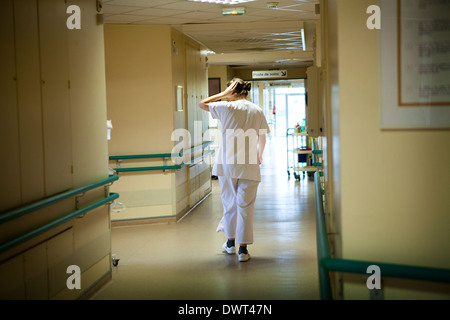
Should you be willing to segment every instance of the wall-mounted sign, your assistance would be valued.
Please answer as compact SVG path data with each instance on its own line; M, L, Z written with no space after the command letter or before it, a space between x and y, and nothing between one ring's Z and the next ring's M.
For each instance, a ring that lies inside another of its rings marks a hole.
M267 70L263 71L253 71L252 74L252 78L255 79L274 78L287 78L287 70Z

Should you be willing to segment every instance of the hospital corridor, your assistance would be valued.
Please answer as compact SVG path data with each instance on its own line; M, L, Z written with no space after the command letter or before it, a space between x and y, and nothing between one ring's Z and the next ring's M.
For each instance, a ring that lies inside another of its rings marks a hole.
M223 212L218 181L213 181L211 194L202 201L191 213L175 224L163 224L116 227L112 229L112 251L120 260L118 266L113 269L112 280L91 299L207 300L319 300L315 230L314 205L314 180L307 177L298 181L288 178L286 171L286 138L273 138L266 144L265 161L261 168L262 181L259 187L256 203L254 223L255 243L248 248L252 259L244 263L238 261L237 256L223 253L221 247L225 239L223 233L215 233Z
M153 301L155 308L168 301L179 315L194 312L184 301L215 305L225 301L254 301L256 305L273 305L273 317L284 307L297 314L298 301L353 300L450 300L450 16L450 1L415 0L0 0L0 301L25 300Z

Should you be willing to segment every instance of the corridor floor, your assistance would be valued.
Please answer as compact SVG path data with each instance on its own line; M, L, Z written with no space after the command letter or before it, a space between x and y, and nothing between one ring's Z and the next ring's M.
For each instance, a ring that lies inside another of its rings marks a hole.
M119 265L113 268L112 279L90 299L97 300L129 299L148 300L241 300L319 300L315 227L314 200L314 180L307 176L298 181L293 178L289 179L286 170L286 157L285 138L272 138L268 140L264 156L264 163L261 167L262 181L259 187L255 208L254 227L254 244L248 247L252 258L247 262L238 262L237 256L222 253L221 247L225 239L223 233L215 233L216 227L222 216L222 207L218 180L213 180L212 193L188 215L177 224L163 224L116 227L112 229L112 251L120 260Z

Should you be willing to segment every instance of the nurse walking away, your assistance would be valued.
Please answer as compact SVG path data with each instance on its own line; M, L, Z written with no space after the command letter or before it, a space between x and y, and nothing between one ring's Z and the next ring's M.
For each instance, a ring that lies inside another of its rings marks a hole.
M216 157L212 174L218 177L221 190L221 196L224 212L216 232L223 231L227 240L221 248L229 254L236 254L236 243L240 245L238 253L239 261L245 262L249 260L250 256L247 249L247 245L253 244L253 222L254 208L258 186L261 180L260 166L266 142L266 134L270 132L267 122L261 108L246 99L251 87L251 83L235 78L227 84L226 90L203 100L198 104L200 108L211 113L212 118L220 120L222 127L222 139ZM226 98L227 101L218 101Z

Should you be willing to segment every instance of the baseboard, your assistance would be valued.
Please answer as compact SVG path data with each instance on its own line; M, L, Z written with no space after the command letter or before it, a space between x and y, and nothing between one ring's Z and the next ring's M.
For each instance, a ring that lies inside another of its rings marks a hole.
M106 273L98 280L81 294L77 299L78 300L88 300L96 293L105 285L111 280L112 280L112 270L110 270Z
M128 226L133 226L147 224L164 224L175 223L179 222L183 219L189 214L200 204L209 196L212 194L210 187L207 191L206 189L207 194L200 200L191 208L187 207L181 211L175 216L163 217L157 217L137 219L123 220L117 220L111 221L111 227Z
M111 221L111 225L112 227L125 226L130 226L146 224L161 224L176 223L177 221L176 217L174 216L172 217L161 217L147 218L137 219L123 220L119 220Z

